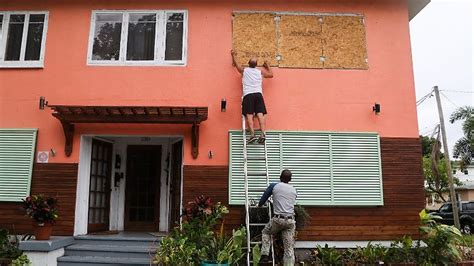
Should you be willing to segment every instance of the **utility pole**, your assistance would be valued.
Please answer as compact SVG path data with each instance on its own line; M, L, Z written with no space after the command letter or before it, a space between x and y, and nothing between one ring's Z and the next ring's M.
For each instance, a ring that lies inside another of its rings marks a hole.
M444 117L441 102L439 93L438 86L434 86L434 90L437 102L438 111L440 120L440 124L442 135L444 153L444 157L446 165L446 171L448 176L450 193L452 208L453 212L454 224L456 228L460 229L459 214L456 196L454 188L453 176L453 172L452 172L449 153L446 133L444 121Z

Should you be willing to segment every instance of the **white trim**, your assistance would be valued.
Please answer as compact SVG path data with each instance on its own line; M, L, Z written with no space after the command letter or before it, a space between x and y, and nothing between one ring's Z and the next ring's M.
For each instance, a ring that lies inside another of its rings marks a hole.
M188 10L93 10L91 16L91 22L89 36L87 59L87 65L92 66L187 66L187 45L188 23ZM139 61L126 59L128 35L128 28L129 16L133 13L151 13L156 14L155 35L154 60L147 60ZM102 60L93 60L92 56L93 42L95 33L96 21L96 16L101 13L118 14L122 14L122 24L120 50L119 60L112 61ZM177 60L169 61L164 60L166 45L165 39L167 14L169 13L183 13L183 37L182 60Z
M375 240L373 241L296 241L295 244L295 248L304 249L309 248L313 249L318 245L323 246L327 244L329 247L344 248L348 248L365 247L367 246L369 242L374 245L381 245L385 247L390 247L391 243L391 241L382 241Z
M49 17L49 11L0 11L0 15L4 16L3 18L2 29L0 32L0 68L44 68L44 61L45 49ZM12 15L25 15L20 52L20 59L16 61L5 61L4 56L6 47L7 39L10 17ZM45 16L43 24L43 28L41 45L40 50L39 60L25 60L26 48L29 25L30 16L35 14L40 14Z
M74 228L74 236L87 234L88 220L89 193L90 179L91 152L92 148L92 137L82 135L80 139L79 163L76 193L75 223Z

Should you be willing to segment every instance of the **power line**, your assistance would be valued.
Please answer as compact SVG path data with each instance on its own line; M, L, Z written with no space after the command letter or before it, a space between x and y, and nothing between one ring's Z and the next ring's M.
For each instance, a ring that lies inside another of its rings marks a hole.
M462 93L467 93L471 94L474 93L474 91L466 91L452 90L441 90L439 91L447 92Z
M442 92L440 92L441 95L452 104L457 108L459 108L459 106L452 101Z
M424 95L423 97L418 100L417 99L416 105L418 106L422 103L427 99L431 97L433 94L432 95L433 91L432 89L428 94Z

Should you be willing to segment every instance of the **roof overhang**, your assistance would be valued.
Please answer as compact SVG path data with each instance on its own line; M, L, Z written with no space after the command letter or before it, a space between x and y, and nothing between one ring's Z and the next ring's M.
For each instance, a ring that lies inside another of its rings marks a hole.
M74 124L81 123L127 123L150 124L187 124L192 125L192 152L193 158L197 158L198 154L199 132L199 125L208 118L208 107L168 106L92 106L48 105L53 111L52 115L60 121L63 127L65 138L65 152L67 157L71 155L73 146Z
M431 0L408 0L408 4L409 20L411 20L425 7L429 4Z

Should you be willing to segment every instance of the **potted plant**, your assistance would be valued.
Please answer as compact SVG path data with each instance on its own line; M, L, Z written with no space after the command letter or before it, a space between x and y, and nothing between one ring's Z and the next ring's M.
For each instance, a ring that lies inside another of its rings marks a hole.
M30 196L23 200L23 208L28 216L32 218L32 222L35 238L37 240L49 240L52 231L52 227L55 222L58 218L57 201L55 198L50 197L46 197L42 195L34 195Z
M19 240L18 237L9 237L9 232L5 229L0 229L0 265L14 265L12 266L21 265L30 265L30 262L27 256L23 252L23 251L18 248L19 244Z

